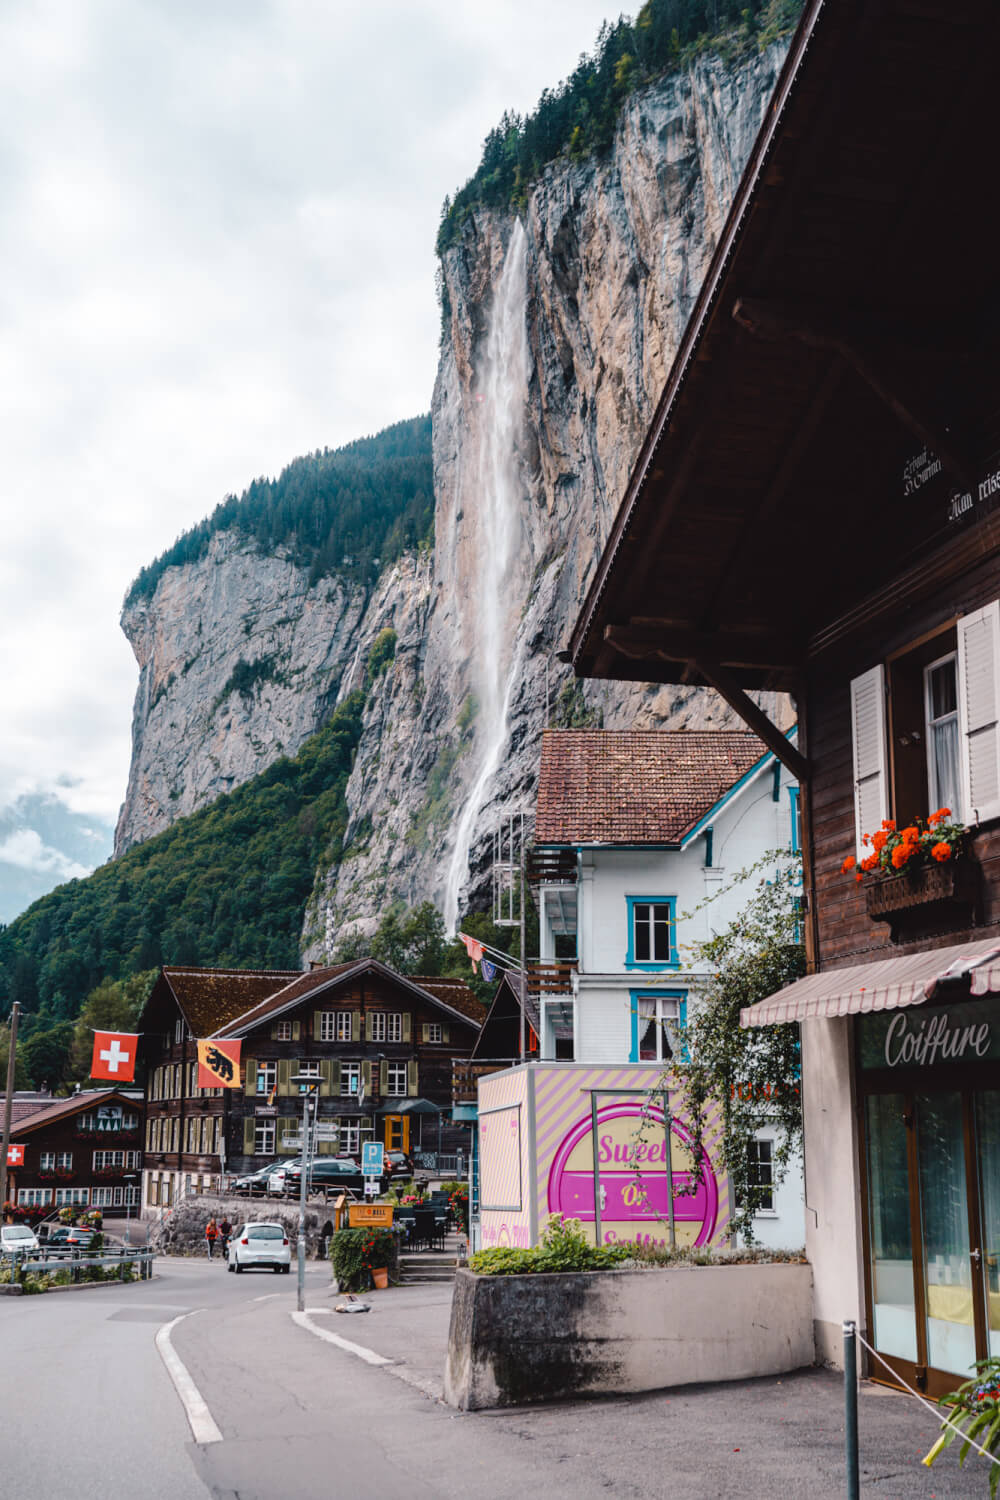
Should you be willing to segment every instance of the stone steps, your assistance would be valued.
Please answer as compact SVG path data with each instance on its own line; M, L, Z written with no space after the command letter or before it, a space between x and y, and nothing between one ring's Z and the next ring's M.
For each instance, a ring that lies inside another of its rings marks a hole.
M401 1251L399 1265L400 1279L403 1284L452 1282L458 1262L460 1237L452 1231L445 1236L444 1250L407 1250Z

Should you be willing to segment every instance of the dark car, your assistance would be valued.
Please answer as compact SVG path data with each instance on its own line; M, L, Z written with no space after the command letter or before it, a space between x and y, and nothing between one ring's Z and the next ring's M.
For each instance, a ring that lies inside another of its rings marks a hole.
M404 1150L386 1150L384 1156L385 1170L395 1177L409 1177L413 1175L414 1165L410 1156Z
M231 1191L237 1194L244 1194L252 1197L258 1194L262 1195L267 1192L267 1179L279 1166L285 1164L285 1160L275 1160L252 1172L241 1174L233 1179L231 1186Z
M320 1157L310 1165L308 1191L333 1191L344 1189L363 1196L365 1179L359 1166L350 1158ZM292 1197L300 1193L302 1168L300 1164L285 1169L279 1190ZM379 1182L379 1190L384 1191L388 1180L384 1175Z

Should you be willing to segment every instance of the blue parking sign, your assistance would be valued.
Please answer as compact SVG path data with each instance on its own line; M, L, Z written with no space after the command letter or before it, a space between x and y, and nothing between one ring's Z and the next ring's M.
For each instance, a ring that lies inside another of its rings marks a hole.
M384 1168L384 1145L380 1142L363 1142L362 1147L362 1169L363 1175L377 1177L382 1175Z

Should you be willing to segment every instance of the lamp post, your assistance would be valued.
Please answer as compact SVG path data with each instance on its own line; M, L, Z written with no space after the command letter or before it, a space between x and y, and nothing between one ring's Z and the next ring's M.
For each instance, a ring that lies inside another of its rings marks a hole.
M125 1183L126 1213L126 1227L124 1240L126 1245L130 1245L130 1215L131 1201L130 1184L136 1180L137 1174L133 1173L123 1173L123 1180Z
M303 1109L302 1162L300 1181L300 1192L297 1245L297 1311L304 1312L304 1295L306 1250L305 1243L305 1219L308 1184L310 1169L310 1102L319 1086L320 1080L310 1074L298 1073L289 1081L300 1086L304 1096Z

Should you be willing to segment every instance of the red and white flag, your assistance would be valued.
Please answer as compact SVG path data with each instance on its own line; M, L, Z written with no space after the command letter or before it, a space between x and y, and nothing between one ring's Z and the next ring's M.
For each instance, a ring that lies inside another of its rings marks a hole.
M7 1167L24 1165L24 1156L25 1146L12 1144L8 1146L7 1155Z
M131 1082L134 1078L138 1038L138 1034L107 1033L95 1030L92 1064L90 1076L95 1079L117 1082Z
M473 972L475 971L477 963L484 959L484 947L482 943L469 935L459 932L458 936L464 945L472 963Z

